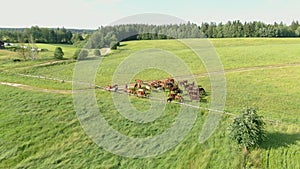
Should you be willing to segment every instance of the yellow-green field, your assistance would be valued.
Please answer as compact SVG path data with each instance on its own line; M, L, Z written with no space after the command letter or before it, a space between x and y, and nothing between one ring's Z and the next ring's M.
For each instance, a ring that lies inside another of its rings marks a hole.
M18 57L17 53L0 50L0 82L6 82L27 85L27 89L4 85L0 85L0 168L161 168L254 168L287 168L292 169L300 168L300 111L300 88L299 84L300 74L300 39L215 39L211 40L224 66L227 82L227 92L226 111L235 114L245 107L255 107L264 118L266 125L266 132L268 139L258 148L250 151L250 154L246 156L238 146L229 139L228 127L234 116L224 115L216 131L203 145L198 142L199 134L208 115L207 111L199 111L197 120L192 130L180 144L160 156L142 159L134 159L117 156L98 147L84 132L77 118L71 93L72 87L73 70L76 63L70 59L77 48L70 46L62 46L67 60L53 64L40 65L44 63L54 62L52 55L56 45L46 45L38 44L39 47L49 49L47 53L41 54L38 60L15 63L11 60ZM210 93L210 82L204 66L194 53L183 44L175 40L162 40L158 41L141 41L123 42L121 48L104 57L97 75L96 84L103 86L111 82L112 76L118 66L127 56L141 50L157 48L172 52L184 61L196 76L198 82ZM122 117L115 108L109 92L97 91L96 96L104 117L114 129L133 137L142 137L160 134L170 127L178 114L179 105L168 104L163 115L157 121L146 124L137 124ZM166 74L159 71L147 70L140 73L135 77L145 80L166 78ZM142 109L148 104L147 100L132 98L131 100L137 109ZM66 94L54 92L58 90L66 90L71 92ZM201 103L205 107L209 106L210 96L207 97L208 103ZM47 91L37 90L38 89L47 89Z

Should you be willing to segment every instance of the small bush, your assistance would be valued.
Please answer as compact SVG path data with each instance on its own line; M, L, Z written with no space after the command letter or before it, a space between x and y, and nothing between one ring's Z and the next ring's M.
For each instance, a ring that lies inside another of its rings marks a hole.
M79 58L83 58L81 59L88 57L89 53L88 50L81 50L80 55L79 53Z
M110 48L113 50L117 50L118 44L118 42L112 41L110 44Z
M21 59L13 59L13 62L21 62Z
M87 57L88 57L89 53L88 50L83 50L85 49L82 50L78 49L80 50L76 50L73 56L74 59L83 59Z
M73 59L77 60L79 55L81 51L82 50L76 50L74 54L73 55Z
M262 119L262 117L257 115L256 109L252 108L248 108L248 109L243 110L241 115L235 118L233 122L230 126L230 135L232 139L233 140L238 144L243 146L247 152L249 148L253 148L257 146L265 139L264 124L265 124Z
M8 51L16 52L19 48L20 47L12 46L8 46L4 49L10 50Z
M54 57L57 59L63 59L64 54L62 48L61 47L57 47L54 52Z
M94 55L97 56L101 56L101 53L99 49L95 49L94 51Z
M39 51L44 52L48 52L50 50L47 49L43 49L43 48Z

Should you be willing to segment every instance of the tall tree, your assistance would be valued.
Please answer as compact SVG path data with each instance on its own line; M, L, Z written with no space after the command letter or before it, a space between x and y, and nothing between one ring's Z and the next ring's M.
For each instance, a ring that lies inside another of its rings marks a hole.
M296 31L299 26L300 26L298 21L293 21L290 26L290 28L293 30L291 31Z

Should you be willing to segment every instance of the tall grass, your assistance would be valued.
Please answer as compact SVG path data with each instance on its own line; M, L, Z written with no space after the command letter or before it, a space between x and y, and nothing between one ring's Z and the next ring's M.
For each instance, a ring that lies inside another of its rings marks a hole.
M251 150L249 155L243 154L242 149L229 139L227 128L232 121L233 116L224 115L216 131L210 139L201 145L198 141L199 134L207 117L208 112L199 110L196 122L192 130L181 143L164 154L156 157L141 159L134 159L117 156L100 148L85 134L78 121L73 106L72 96L42 93L31 91L26 91L12 87L0 86L0 127L1 131L0 138L0 168L194 168L292 168L300 168L299 160L300 156L299 150L300 140L299 116L300 88L297 82L300 77L299 67L286 67L264 70L256 70L245 72L232 72L226 74L228 92L226 106L226 111L236 114L246 106L258 107L260 115L264 116L266 123L266 130L268 138L258 149ZM226 69L287 64L300 62L298 46L300 39L218 39L210 41L215 45ZM178 41L167 40L165 41L150 41L126 42L126 46L104 58L101 66L98 71L96 83L102 85L109 84L114 71L127 56L139 50L149 48L159 48L171 51L188 63L194 73L202 73L206 71L200 61L195 61L197 56ZM156 121L148 124L137 124L121 116L115 108L110 93L97 91L96 95L99 107L108 123L115 129L126 135L134 137L145 137L162 133L173 124L180 106L171 104L167 105L163 115ZM33 78L18 77L15 73L24 73L64 79L72 79L74 63L37 67L31 67L16 70L11 62L2 65L14 73L0 73L0 81L15 82L43 88L64 89L70 89L72 85ZM158 71L146 70L135 76L144 80L165 78L168 74ZM148 101L132 97L131 101L134 107L139 110L146 110L150 107ZM196 80L211 94L209 77L201 77ZM208 106L209 102L202 105Z

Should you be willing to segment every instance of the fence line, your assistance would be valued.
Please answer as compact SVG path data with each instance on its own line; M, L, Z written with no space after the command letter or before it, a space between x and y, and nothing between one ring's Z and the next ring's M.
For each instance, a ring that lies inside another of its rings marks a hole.
M174 104L179 104L181 105L190 107L201 110L214 112L218 113L223 114L234 117L238 117L238 115L229 112L218 110L216 110L208 108L197 106L192 105L185 103L173 101L174 102L170 102ZM69 83L73 83L74 81L63 80L56 78L49 78L42 76L31 75L25 74L17 74L17 75L25 77L29 77L41 79L56 81ZM90 87L95 87L99 90L104 91L109 91L105 89L106 88L98 85L94 85L89 83L83 83L92 86ZM282 122L277 120L267 119L263 119L271 123L284 123ZM159 101L167 101L159 98L156 98L149 96L151 97L144 97L146 98ZM125 92L116 91L118 92L116 93L125 94ZM119 89L122 90L122 88ZM126 94L128 94L127 92Z

